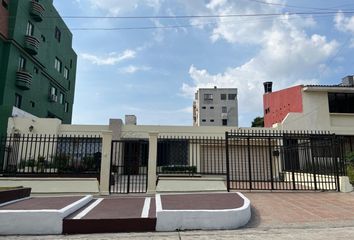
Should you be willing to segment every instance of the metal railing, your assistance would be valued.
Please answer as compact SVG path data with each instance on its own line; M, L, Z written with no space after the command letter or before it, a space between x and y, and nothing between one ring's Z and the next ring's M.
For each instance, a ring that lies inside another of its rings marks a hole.
M231 189L264 190L264 189L275 190L339 190L339 176L345 175L345 165L342 152L342 143L341 138L327 132L314 132L316 131L302 132L241 130L231 132L227 132L225 136L227 141L229 168L229 179L228 184Z
M207 175L226 175L226 164L225 139L218 137L200 137L202 136L194 137L181 137L169 136L167 137L163 136L158 139L157 158L157 174L167 174L171 175L175 174L194 175L198 175L202 174Z
M25 135L13 134L15 135L3 136L0 137L0 175L5 176L42 177L50 176L67 177L78 177L91 175L97 177L100 169L102 142L101 137L93 136L69 136L47 135L41 135L31 134Z
M113 140L111 147L110 186L110 193L144 193L147 191L148 171L148 164L149 142L145 140Z

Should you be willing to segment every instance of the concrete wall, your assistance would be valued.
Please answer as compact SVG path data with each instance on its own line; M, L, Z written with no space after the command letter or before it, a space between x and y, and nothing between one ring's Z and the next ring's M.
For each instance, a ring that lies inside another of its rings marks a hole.
M328 91L310 91L306 89L302 91L303 107L303 113L288 113L284 120L279 124L274 125L275 128L286 130L318 130L329 131L336 134L341 135L354 135L354 114L331 113L329 112L328 95Z
M197 94L197 98L194 105L195 119L195 125L200 126L222 126L222 119L227 119L227 126L231 126L238 127L238 113L237 88L204 88L198 90ZM213 94L213 100L204 100L204 94ZM228 94L236 94L236 99L232 100L228 100ZM221 100L221 94L226 94L226 100ZM222 107L227 107L227 112L223 114L222 111Z

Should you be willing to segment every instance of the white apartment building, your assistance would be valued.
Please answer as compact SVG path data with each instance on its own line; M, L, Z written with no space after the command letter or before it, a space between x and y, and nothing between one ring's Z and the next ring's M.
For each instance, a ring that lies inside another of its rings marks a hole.
M231 126L238 127L238 109L237 92L237 88L219 88L215 87L213 88L200 88L195 94L195 100L193 103L193 126Z

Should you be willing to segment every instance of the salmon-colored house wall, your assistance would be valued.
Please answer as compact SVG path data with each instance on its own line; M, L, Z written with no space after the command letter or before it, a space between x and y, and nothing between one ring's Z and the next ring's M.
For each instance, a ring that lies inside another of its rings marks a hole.
M302 100L302 96L301 92L303 85L293 87L274 92L263 94L264 116L264 127L272 127L273 124L282 122L285 117L286 117L288 113L293 112L297 112L299 113L303 111Z

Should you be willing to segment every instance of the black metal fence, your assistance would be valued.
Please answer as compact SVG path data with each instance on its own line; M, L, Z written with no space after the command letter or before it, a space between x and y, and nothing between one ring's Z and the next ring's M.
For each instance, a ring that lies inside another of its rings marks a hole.
M227 158L229 163L228 184L229 189L266 190L339 190L339 176L345 175L345 164L343 156L343 147L341 138L326 132L300 132L240 130L226 133L227 153Z
M95 136L69 136L47 135L39 135L31 134L27 135L13 134L15 135L3 136L0 137L0 174L3 176L41 177L51 176L66 177L94 176L98 177L101 160L102 138Z
M149 144L147 140L113 140L111 148L111 167L110 189L110 193L144 193L147 191L148 171L148 162Z
M202 174L207 175L226 175L226 162L225 139L218 137L176 137L172 136L166 137L163 136L158 139L157 158L157 175L166 174L171 175L175 174L192 175L198 175Z

